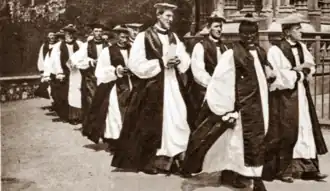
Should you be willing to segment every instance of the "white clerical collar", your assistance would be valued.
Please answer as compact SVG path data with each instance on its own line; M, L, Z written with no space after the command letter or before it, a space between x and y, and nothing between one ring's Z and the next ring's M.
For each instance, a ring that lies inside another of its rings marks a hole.
M212 41L217 43L219 40L212 37L212 35L209 35L209 39Z
M285 40L292 46L296 45L298 43L296 42L291 41L293 40L288 39Z
M165 33L167 30L168 29L165 29L156 24L155 25L155 26L157 29L158 30Z

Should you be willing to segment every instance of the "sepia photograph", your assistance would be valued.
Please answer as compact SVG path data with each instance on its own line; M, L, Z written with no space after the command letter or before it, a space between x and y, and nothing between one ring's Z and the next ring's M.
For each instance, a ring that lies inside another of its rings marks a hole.
M0 0L0 66L1 190L6 191L294 191L330 191L330 0Z

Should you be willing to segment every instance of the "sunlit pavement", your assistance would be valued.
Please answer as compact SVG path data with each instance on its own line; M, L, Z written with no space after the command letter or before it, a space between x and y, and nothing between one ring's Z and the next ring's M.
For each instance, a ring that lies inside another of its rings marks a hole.
M1 113L2 179L2 190L9 191L23 190L36 191L42 190L53 191L126 191L180 191L184 180L180 177L159 175L153 176L140 173L136 173L110 172L114 169L110 168L111 157L108 153L104 151L105 145L98 150L95 150L94 145L80 134L77 129L81 126L74 126L59 122L55 123L50 120L56 117L47 115L48 111L41 108L49 105L49 101L42 99L29 100L6 103L1 105ZM304 191L330 191L330 179L328 178L325 182L303 181L297 181L292 184L283 183L278 181L271 182L266 184L269 191L291 191L295 190ZM330 174L330 154L320 157L321 168L323 173ZM223 187L204 187L196 190L200 191L229 191L234 189ZM330 145L330 130L324 130L324 134L329 147Z

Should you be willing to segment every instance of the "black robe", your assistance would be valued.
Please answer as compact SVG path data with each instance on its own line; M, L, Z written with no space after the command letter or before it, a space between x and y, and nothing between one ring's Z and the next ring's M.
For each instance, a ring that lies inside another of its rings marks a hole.
M270 180L274 179L276 175L281 175L289 173L293 161L293 150L298 138L299 116L299 110L298 91L297 86L292 90L277 90L271 93L269 102L270 104L270 120L273 124L270 128L267 137L268 146L266 158L267 163L264 169L263 175L265 179ZM308 81L304 80L303 82L306 92L313 131L317 154L321 155L327 153L327 147L324 140L311 94ZM277 46L281 49L285 56L290 62L293 68L297 65L290 45L286 40L282 40ZM305 163L305 168L313 168L318 171L318 163L317 159ZM302 46L298 43L298 52L301 64L305 62Z
M92 66L86 69L80 69L81 75L82 75L81 88L82 108L82 112L83 126L86 125L87 121L87 116L92 103L92 100L96 90L97 85L97 81L95 75L95 68L96 66L92 67ZM97 60L97 50L96 46L97 44L94 39L90 41L88 41L87 48L87 56L92 59ZM101 41L103 48L107 47L107 42L103 41L102 42Z
M206 88L199 84L193 79L192 83L189 84L189 87L187 87L189 94L190 103L192 103L191 106L188 106L188 119L190 122L190 124L194 124L194 120L195 121L202 106L206 91ZM216 43L208 38L210 37L206 37L199 43L201 43L204 49L204 56L205 70L212 76L214 70L218 63L217 50L217 46L220 48L220 52L223 53L227 50L227 47L220 41ZM190 125L193 132L194 128L194 125Z
M65 42L63 40L60 45L60 61L65 77L63 81L57 80L54 81L53 86L56 90L56 101L55 110L59 117L64 120L68 120L69 118L69 105L68 101L69 85L69 79L70 71L66 64L69 58L69 52ZM74 41L73 44L73 51L76 52L79 48L79 47L76 41Z
M106 83L101 83L97 88L94 96L92 101L91 108L87 116L86 123L83 127L82 134L95 143L99 143L99 139L104 137L105 127L106 124L105 121L108 114L109 101L110 93L115 84L117 93L119 107L122 118L124 121L124 114L128 102L128 98L130 94L129 80L128 76L124 76L121 78L117 78L117 80ZM124 59L120 51L120 48L117 44L110 47L109 48L110 57L111 63L115 68L120 65L124 67L126 66ZM133 75L131 75L131 80L135 79ZM126 48L129 52L130 47Z
M259 116L263 112L262 107L257 75L253 64L254 60L251 54L245 49L241 43L233 44L234 58L236 75L235 91L236 97L235 106L235 110L241 113L242 126L243 130L244 150L244 161L246 166L259 166L264 164L264 158L265 146L264 139L265 137L263 117ZM183 168L185 172L194 173L198 173L202 171L204 159L208 151L215 142L230 126L230 124L222 122L221 116L218 116L211 111L206 100L203 105L195 122L197 128L191 135L186 153L186 157L183 164ZM256 48L259 59L263 67L269 66L266 56L266 52L262 48L257 46Z
M164 91L164 64L162 60L162 45L155 28L150 26L145 32L145 40L146 56L147 60L158 59L160 63L161 72L152 78L146 79L138 79L129 98L129 103L126 112L122 130L118 141L119 146L118 151L115 152L112 162L112 166L120 168L135 170L140 170L151 163L154 163L154 159L157 151L161 146L163 115L163 105L164 101L163 97ZM180 88L181 94L187 104L186 93L179 72L175 71ZM173 32L168 33L170 43L177 43Z

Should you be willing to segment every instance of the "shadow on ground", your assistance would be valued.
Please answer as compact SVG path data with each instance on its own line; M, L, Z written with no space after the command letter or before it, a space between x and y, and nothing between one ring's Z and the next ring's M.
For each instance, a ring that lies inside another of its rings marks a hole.
M41 191L41 189L37 188L37 184L33 181L26 180L9 177L3 177L5 178L1 178L1 184L2 190L7 191Z

